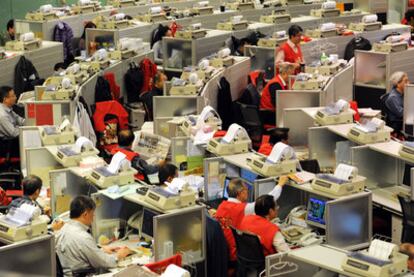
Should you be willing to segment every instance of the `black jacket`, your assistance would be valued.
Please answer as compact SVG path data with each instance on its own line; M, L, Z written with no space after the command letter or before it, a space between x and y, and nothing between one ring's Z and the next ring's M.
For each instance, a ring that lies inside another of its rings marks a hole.
M15 67L14 92L15 91L17 98L19 98L20 94L24 92L34 90L34 86L43 84L44 80L39 78L38 72L30 60L27 59L23 56L21 56L18 62Z

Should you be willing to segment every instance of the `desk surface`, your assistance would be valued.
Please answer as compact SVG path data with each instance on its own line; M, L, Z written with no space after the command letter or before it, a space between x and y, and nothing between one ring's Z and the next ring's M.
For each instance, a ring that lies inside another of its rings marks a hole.
M380 188L372 190L372 198L373 202L378 204L388 209L393 212L398 212L396 213L402 214L401 206L397 197L397 195L401 193L404 194L410 194L410 190L408 187L398 186L390 186L392 187Z
M252 156L253 154L252 152L248 152L248 153L237 154L235 155L219 156L223 158L225 162L229 163L238 167L241 168L257 173L253 169L248 166L246 160Z

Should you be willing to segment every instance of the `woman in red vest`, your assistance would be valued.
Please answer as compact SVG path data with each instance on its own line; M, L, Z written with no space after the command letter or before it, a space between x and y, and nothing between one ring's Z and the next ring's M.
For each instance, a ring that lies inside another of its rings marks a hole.
M288 33L289 37L288 41L280 46L279 50L276 56L276 65L277 65L283 62L287 62L293 64L295 68L295 74L299 73L301 65L305 63L302 53L300 45L303 29L298 25L294 24L288 29Z
M248 189L241 179L236 178L231 180L227 188L229 199L222 202L219 206L215 215L221 226L229 248L229 261L236 261L236 245L230 226L231 226L237 229L245 215L255 214L255 203L247 203L248 197ZM282 191L282 187L284 186L288 179L286 176L280 176L278 184L268 195L274 199L278 199Z
M276 207L275 199L270 195L262 195L256 199L255 206L255 215L249 215L244 217L239 226L239 230L243 231L247 231L254 234L258 236L261 243L263 247L264 254L265 256L273 254L277 252L285 252L290 250L290 249L286 242L277 225L271 222L275 218L277 217L278 211L278 207Z

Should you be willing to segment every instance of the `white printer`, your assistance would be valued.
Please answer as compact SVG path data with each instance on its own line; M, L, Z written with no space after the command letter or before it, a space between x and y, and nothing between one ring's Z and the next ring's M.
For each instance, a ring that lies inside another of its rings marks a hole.
M327 125L334 125L339 124L352 123L353 119L354 111L350 107L349 103L345 100L341 99L337 101L337 102L327 106L317 111L315 117L315 123L322 126Z
M390 140L391 135L390 135L393 129L385 125L385 122L382 120L377 118L373 118L367 121L363 124L355 123L348 133L348 137L353 140L361 144L369 144L374 143L385 142Z
M207 147L207 151L219 155L229 155L243 153L248 152L251 145L251 141L249 136L246 130L241 126L235 123L233 123L229 128L225 136L221 138L213 138L208 142Z

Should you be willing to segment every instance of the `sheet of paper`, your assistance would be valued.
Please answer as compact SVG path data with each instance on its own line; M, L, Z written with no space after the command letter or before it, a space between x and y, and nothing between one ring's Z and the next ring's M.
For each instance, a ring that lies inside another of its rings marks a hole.
M212 138L213 138L215 131L210 132L205 134L203 130L199 130L196 134L194 138L194 145L200 145L205 144Z
M237 136L238 135L238 131L242 128L240 125L236 124L232 124L227 131L226 135L222 138L222 141L226 142L224 143L229 143L233 141Z
M376 239L372 241L368 250L369 255L378 259L385 260L389 260L394 248L397 246L393 244L388 242Z
M108 171L112 173L112 174L116 174L121 167L123 161L126 157L126 155L125 154L121 152L117 152L112 158L110 163L108 167L107 166Z
M166 182L167 186L168 186L167 191L168 191L174 194L179 194L179 190L180 192L186 184L187 186L187 182L185 179L181 178L174 178L170 183Z
M210 113L214 113L216 111L210 106L206 106L202 111L197 120L197 122L196 126L200 128L204 126L205 122L205 121Z
M79 137L76 141L75 145L75 149L74 150L78 153L80 153L82 148L82 146L87 145L92 145L91 141L88 138L84 137Z
M51 181L51 187L52 185L54 189L54 193L56 196L60 196L63 195L67 187L67 177L66 172L60 172L58 173L54 173Z
M38 130L25 130L22 132L23 138L23 148L34 148L41 147L42 145L40 134Z
M356 177L357 173L357 168L349 165L343 164L339 164L335 170L334 175L335 177L340 179L343 180L350 180L355 177Z
M64 131L66 127L70 126L70 122L69 119L65 119L60 125L59 128L60 132L63 132Z

